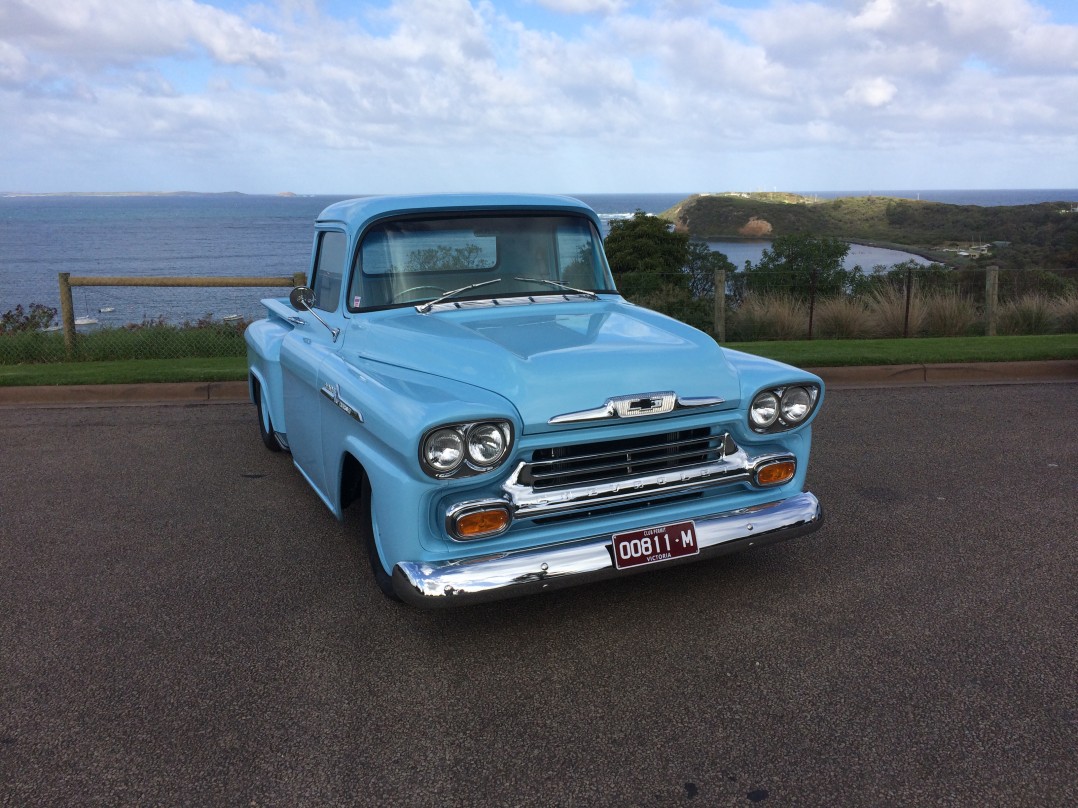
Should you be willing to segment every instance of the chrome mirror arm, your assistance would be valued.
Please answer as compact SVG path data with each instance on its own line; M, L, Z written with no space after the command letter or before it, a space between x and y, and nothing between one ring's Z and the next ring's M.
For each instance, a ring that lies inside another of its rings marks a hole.
M332 340L335 344L341 329L329 326L314 310L312 306L313 300L313 292L309 287L303 286L298 286L293 289L289 296L290 303L298 310L303 310L307 312L326 328L331 332Z

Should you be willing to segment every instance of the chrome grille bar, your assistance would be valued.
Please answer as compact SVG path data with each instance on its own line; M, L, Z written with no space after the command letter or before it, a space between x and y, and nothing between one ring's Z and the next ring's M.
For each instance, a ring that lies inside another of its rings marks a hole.
M532 462L525 464L520 477L521 482L540 489L616 479L628 479L645 473L687 468L721 461L733 447L727 433L713 434L708 427L623 440L535 451Z

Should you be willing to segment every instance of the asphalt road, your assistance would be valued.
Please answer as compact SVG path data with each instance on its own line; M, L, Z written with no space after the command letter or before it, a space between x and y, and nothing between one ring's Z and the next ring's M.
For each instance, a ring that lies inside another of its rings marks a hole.
M351 524L337 525L284 456L263 450L249 404L0 410L0 805L748 805L1075 805L1078 792L1078 384L834 391L819 419L810 485L825 505L828 521L818 534L763 550L530 599L446 613L420 613L381 599L368 573Z

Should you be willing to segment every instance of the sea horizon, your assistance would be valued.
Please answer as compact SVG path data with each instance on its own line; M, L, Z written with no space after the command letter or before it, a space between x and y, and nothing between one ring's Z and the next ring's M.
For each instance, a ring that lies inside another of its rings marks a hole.
M67 272L74 276L247 276L286 277L309 270L314 220L327 205L356 195L321 195L176 192L74 193L15 196L0 192L0 313L35 303L59 307L58 272ZM234 288L207 290L175 288L155 290L152 294L126 287L78 287L75 291L76 313L112 327L162 318L170 322L192 321L206 315L262 317L261 297L277 296L277 291ZM657 215L693 195L679 192L642 192L636 193L568 194L593 207L606 226L639 210ZM986 205L1078 202L1078 189L997 189L991 190L918 192L923 200ZM865 268L920 259L912 254L854 245L847 260ZM708 242L740 267L747 260L756 261L769 242ZM815 192L822 199L850 195L846 192ZM878 196L898 192L872 192Z
M1078 188L930 188L924 189L801 190L728 189L719 191L577 191L521 192L572 197L582 199L607 200L630 197L636 198L657 197L674 198L678 201L700 195L775 194L789 194L801 197L828 200L843 198L881 197L953 204L989 206L1018 205L1058 202L1078 202ZM276 192L161 190L89 191L35 191L1 190L0 199L71 198L129 198L228 197L326 199L346 199L399 194L359 193L302 193L287 191ZM488 193L484 191L451 191L445 193ZM419 194L441 192L413 192Z

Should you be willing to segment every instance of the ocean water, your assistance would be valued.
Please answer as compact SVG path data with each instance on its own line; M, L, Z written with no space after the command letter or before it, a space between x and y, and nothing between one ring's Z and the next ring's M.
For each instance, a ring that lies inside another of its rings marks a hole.
M286 276L309 269L314 219L324 207L344 197L326 196L297 197L216 195L208 196L0 196L0 312L37 302L59 308L58 272L90 276ZM284 295L284 289L74 287L75 316L90 316L103 325L121 325L161 317L173 323L209 315L219 317L239 315L249 319L262 316L261 297ZM658 194L575 194L608 221L633 214L637 210L659 214L688 196L689 192ZM1044 191L954 191L923 193L920 198L963 204L1026 204L1043 201L1078 201L1078 190ZM732 242L714 245L739 265L757 258L767 243ZM906 260L908 253L866 257L855 244L850 261L866 267ZM729 253L748 246L754 251L747 255ZM888 193L913 198L917 192Z

